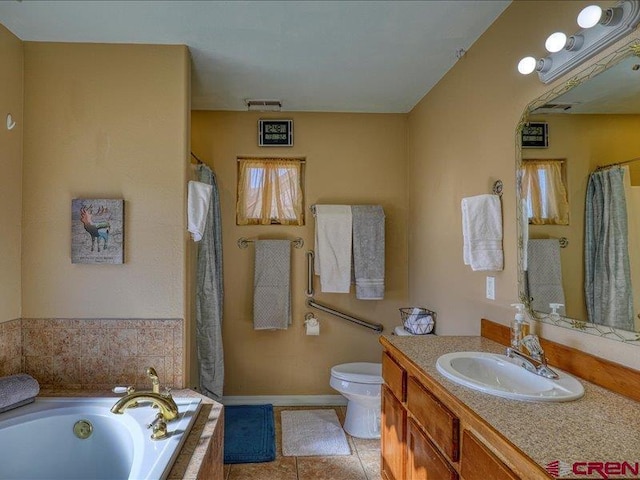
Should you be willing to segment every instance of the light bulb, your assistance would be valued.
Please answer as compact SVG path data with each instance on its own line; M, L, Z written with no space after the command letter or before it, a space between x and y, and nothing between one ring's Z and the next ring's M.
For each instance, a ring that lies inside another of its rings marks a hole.
M564 48L566 44L567 37L564 33L560 32L555 32L548 37L545 43L545 47L549 52L553 53L558 52Z
M577 22L580 27L585 29L594 27L600 21L602 14L602 8L597 5L591 5L584 8L579 14L577 18Z
M527 75L534 71L536 67L537 61L534 57L529 56L521 59L517 67L520 74Z

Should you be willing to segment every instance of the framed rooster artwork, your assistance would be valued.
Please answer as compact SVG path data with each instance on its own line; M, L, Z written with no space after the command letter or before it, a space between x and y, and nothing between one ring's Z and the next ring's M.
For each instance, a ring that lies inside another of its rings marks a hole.
M72 199L71 243L71 258L73 264L124 264L124 199Z

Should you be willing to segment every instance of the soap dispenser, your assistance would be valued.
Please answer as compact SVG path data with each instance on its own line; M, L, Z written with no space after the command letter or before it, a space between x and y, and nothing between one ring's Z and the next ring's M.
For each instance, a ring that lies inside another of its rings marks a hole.
M513 321L511 327L511 347L517 350L520 350L522 340L525 336L529 334L529 325L525 319L524 308L524 304L520 303L515 303L510 305L516 308L516 313Z
M550 303L549 306L551 308L551 312L549 316L550 319L554 321L558 321L560 319L560 315L557 311L559 308L564 306L564 304L556 303Z

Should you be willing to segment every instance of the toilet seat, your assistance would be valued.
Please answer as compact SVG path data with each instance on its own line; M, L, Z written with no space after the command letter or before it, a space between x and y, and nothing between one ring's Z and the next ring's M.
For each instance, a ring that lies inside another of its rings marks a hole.
M356 362L337 365L331 368L331 376L340 380L366 384L382 384L383 382L381 367L381 363Z

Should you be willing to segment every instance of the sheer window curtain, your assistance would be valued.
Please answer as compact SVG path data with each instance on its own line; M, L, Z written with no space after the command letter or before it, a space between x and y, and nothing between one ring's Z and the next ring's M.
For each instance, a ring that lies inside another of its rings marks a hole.
M236 211L238 225L261 224L304 225L302 182L302 161L287 159L239 159L238 196Z
M566 189L562 177L562 162L557 160L541 161L525 160L522 167L522 192L527 201L527 208L529 223L538 225L545 224L569 225L569 208Z

